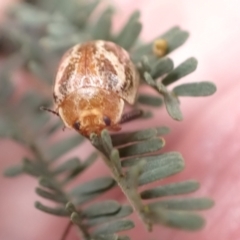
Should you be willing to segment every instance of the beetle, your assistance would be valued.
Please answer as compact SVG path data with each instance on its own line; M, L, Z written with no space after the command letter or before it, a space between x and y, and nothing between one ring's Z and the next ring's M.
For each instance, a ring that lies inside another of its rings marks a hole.
M135 102L139 85L139 72L130 58L129 54L120 46L112 42L99 40L79 44L74 46L66 52L60 62L56 76L53 92L53 96L56 107L55 111L45 108L42 109L56 113L63 121L66 127L74 129L84 136L89 137L91 133L95 133L99 135L102 130L106 128L111 131L119 131L121 128L120 124L141 115L142 112L138 110L123 114L125 102L133 106Z

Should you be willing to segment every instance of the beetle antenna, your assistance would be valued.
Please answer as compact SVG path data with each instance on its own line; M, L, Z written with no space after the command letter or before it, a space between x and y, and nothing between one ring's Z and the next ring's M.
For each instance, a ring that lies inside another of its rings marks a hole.
M120 119L120 124L126 123L130 121L134 120L142 116L143 115L143 111L139 109L135 109L127 113L125 113L123 114L121 120Z
M51 109L41 106L40 109L41 110L47 111L50 112L55 115L59 116L59 114L55 111Z

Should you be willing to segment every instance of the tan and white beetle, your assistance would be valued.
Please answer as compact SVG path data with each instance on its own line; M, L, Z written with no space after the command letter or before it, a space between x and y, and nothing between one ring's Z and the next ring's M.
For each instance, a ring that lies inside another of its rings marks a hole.
M124 101L132 105L135 101L139 84L139 74L135 66L132 62L128 54L123 48L112 42L99 40L78 44L66 52L61 61L58 69L53 92L54 99L56 106L56 114L60 116L66 127L73 128L83 135L89 137L91 133L100 134L101 131L106 128L113 131L117 131L121 129L120 124L123 119L129 118L123 114L124 105Z

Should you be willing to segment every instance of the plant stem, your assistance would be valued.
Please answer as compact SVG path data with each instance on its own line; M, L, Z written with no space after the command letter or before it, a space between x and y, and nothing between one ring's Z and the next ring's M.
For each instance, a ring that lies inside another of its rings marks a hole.
M126 174L123 174L119 169L114 162L107 158L105 154L104 153L103 159L104 161L108 166L115 180L118 184L124 194L133 208L137 213L142 221L146 227L148 231L152 231L152 223L149 216L148 216L150 212L149 213L148 207L143 204L141 200L140 196L136 189L137 189L137 187L135 183L136 181L136 184L138 179L132 179L133 184L128 181Z

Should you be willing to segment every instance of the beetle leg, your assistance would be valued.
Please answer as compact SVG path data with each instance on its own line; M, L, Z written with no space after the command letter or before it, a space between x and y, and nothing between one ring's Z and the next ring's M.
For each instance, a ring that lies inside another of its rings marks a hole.
M108 129L112 131L116 131L114 132L119 131L121 130L121 126L117 124L115 125L113 125L109 128Z
M139 109L135 109L127 113L125 113L123 114L121 119L119 123L121 124L131 121L140 117L143 115L143 111Z

